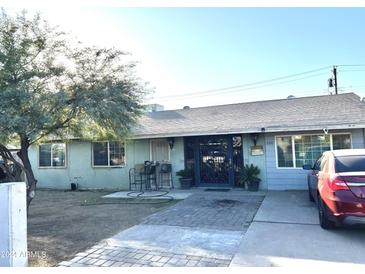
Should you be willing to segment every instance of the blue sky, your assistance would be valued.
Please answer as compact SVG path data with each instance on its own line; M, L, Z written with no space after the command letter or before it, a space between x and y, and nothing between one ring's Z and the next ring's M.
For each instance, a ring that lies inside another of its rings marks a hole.
M270 79L303 72L334 65L342 65L365 64L364 44L365 9L361 8L121 8L80 8L67 12L67 17L61 16L59 11L50 9L42 11L48 18L87 42L120 48L132 52L134 59L140 62L139 74L155 88L155 92L147 102L161 103L167 108L180 108L185 105L199 106L278 98L284 98L289 95L301 96L322 95L327 93L327 80L331 75L331 67L311 73L288 79L293 82L248 89L225 90L225 93L205 94L210 96L178 96L182 94L217 89ZM338 75L340 92L353 91L365 97L365 66L340 66ZM296 81L297 78L307 78Z

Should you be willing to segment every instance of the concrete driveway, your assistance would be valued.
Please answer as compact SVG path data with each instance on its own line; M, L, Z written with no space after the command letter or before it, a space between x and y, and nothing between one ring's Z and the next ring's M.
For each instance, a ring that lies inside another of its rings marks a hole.
M318 214L315 205L307 200L307 191L277 191L268 193L249 228L239 246L230 266L286 266L305 267L309 265L313 266L332 265L342 265L350 263L353 265L365 267L365 228L340 228L330 231L322 230L318 223Z

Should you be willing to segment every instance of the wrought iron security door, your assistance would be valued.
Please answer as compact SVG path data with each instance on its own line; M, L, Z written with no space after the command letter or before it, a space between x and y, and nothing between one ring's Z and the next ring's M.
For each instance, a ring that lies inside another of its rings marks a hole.
M186 137L184 138L185 160L185 167L194 170L194 180L193 184L197 186L218 186L237 185L239 180L239 170L243 163L242 138L240 135L217 135L213 136L204 136Z
M199 165L200 169L200 183L209 185L220 184L231 184L232 162L232 144L226 136L211 136L207 137L201 137L199 141L199 149L200 161Z

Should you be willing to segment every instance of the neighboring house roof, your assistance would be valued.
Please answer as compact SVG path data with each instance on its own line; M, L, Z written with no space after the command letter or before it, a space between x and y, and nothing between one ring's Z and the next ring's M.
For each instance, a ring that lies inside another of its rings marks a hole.
M252 102L184 109L150 112L140 118L139 124L133 131L133 138L137 139L148 138L206 135L234 133L272 132L306 130L338 129L359 128L365 128L365 102L362 101L359 96L353 93L344 93L346 94L305 97Z

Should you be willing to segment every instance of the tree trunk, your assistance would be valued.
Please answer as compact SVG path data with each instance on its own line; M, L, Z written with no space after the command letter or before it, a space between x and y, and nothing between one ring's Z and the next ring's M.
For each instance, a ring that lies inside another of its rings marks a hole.
M29 158L28 151L29 145L30 147L29 140L25 137L21 137L21 147L19 152L18 153L19 158L21 159L25 170L26 175L27 187L27 211L29 211L29 207L31 202L35 195L37 180L35 179L31 164Z

